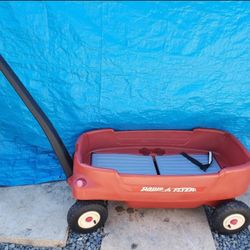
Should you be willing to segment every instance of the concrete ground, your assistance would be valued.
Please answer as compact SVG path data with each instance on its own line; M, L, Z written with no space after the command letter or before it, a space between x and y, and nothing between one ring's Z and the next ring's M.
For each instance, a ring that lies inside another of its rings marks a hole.
M173 250L177 249L194 250L211 250L215 249L213 238L203 208L193 209L141 209L137 210L128 208L122 204L121 203L109 203L109 218L105 226L104 231L106 235L102 241L101 250L126 250L130 249L147 250L154 250L169 249Z
M56 182L37 185L13 187L0 187L0 195L1 199L0 206L0 242L5 242L29 245L38 246L60 247L65 246L68 234L68 230L66 218L68 209L73 203L70 190L68 186L65 182Z

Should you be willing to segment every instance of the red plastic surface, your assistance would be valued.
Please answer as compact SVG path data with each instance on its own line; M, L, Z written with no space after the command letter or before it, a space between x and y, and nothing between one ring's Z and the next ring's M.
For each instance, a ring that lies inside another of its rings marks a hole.
M117 132L110 129L87 132L80 136L77 142L74 158L74 174L69 180L72 190L74 198L78 200L111 200L124 201L131 207L172 207L179 208L196 207L202 205L215 205L222 200L233 198L243 194L247 189L250 182L250 156L248 152L238 140L227 132L209 129L195 129L191 131L164 130L142 131L125 131ZM146 150L155 154L159 153L170 154L176 154L181 152L192 153L207 153L207 151L212 151L217 161L222 168L220 172L215 174L182 176L144 175L118 174L114 169L102 169L91 166L91 154L95 152L104 153L125 153L141 155ZM77 179L83 179L87 182L81 188L77 183Z

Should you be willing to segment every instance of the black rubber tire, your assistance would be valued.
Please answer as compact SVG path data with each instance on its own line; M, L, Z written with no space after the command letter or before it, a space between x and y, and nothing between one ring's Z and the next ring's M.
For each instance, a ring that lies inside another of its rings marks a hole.
M237 233L245 229L249 225L250 221L250 208L244 203L240 201L234 200L229 200L231 201L224 202L217 207L216 207L214 212L213 213L211 218L212 230L221 234L229 235L232 234ZM239 228L234 230L230 230L226 228L223 226L223 222L225 218L233 214L239 214L245 217L245 223Z
M68 224L72 231L79 233L83 233L84 234L93 232L97 230L98 228L103 227L106 221L108 216L108 212L107 208L106 203L105 201L97 201L87 200L85 201L76 201L76 203L69 209L67 217ZM87 212L89 211L93 211L97 212L100 216L100 220L94 227L88 228L83 228L79 226L78 221L78 220L83 213Z

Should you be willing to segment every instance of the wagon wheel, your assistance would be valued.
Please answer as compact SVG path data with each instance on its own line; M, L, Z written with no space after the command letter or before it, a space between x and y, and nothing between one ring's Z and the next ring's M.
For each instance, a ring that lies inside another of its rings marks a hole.
M240 201L235 200L231 200L222 204L217 207L212 215L212 229L217 232L221 234L233 234L241 231L245 229L249 225L250 221L250 208L244 203Z
M76 203L69 209L67 217L68 224L72 231L79 233L90 233L96 231L96 230L104 225L107 219L108 215L108 212L105 201L89 201L85 200L87 201L76 201Z

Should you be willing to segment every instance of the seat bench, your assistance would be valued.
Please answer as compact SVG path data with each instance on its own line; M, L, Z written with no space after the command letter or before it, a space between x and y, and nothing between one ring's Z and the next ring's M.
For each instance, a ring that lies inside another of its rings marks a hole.
M158 168L160 175L202 175L207 174L218 173L221 169L215 158L209 168L204 172L197 166L188 160L180 154L176 155L170 155L156 156L154 161L152 156L146 156L129 154L101 153L92 153L92 161L91 165L95 167L113 169L122 174L132 174L153 175L157 175L156 167ZM208 160L207 155L203 154L191 154L192 157L205 164Z

